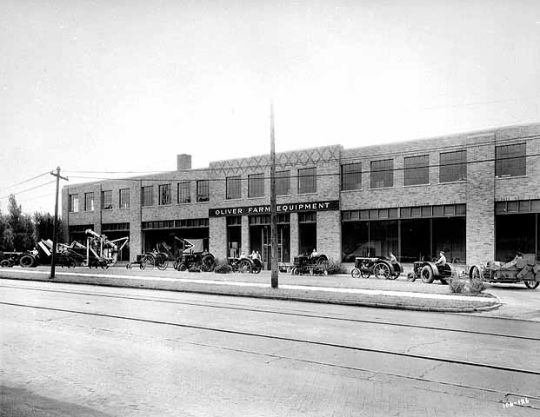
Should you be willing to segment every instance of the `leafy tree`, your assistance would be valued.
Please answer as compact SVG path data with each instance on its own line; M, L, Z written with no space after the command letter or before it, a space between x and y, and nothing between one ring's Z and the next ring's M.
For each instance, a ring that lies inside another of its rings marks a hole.
M34 228L34 241L38 242L43 239L51 239L52 241L54 230L54 216L49 213L35 212L33 216ZM57 242L63 242L62 233L61 220L59 217L58 221L57 238Z
M22 213L22 207L16 203L15 195L11 194L9 198L7 219L8 229L4 234L5 241L4 242L7 246L9 248L19 251L31 249L34 245L34 241L33 237L34 227L30 216Z
M8 216L3 214L0 210L0 251L11 251L13 248L13 239L12 232L9 226L8 220Z

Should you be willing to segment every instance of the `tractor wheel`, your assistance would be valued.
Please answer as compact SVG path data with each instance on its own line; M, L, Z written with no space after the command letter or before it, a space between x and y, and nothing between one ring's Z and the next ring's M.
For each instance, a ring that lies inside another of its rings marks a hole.
M366 269L360 268L360 275L361 277L366 279L370 277L371 274L370 270Z
M524 285L525 284L527 288L531 289L535 289L539 286L540 282L532 280L528 280L524 281Z
M27 268L35 266L36 262L35 258L31 255L23 255L20 259L20 261L19 262L21 267Z
M214 269L215 265L215 261L213 255L209 254L207 254L202 257L201 262L201 270L207 272L212 272Z
M5 259L1 261L0 262L0 267L10 267L12 266L10 261L6 259Z
M374 276L378 279L383 279L381 278L388 279L390 276L390 269L388 265L384 263L379 263L374 266L373 272L374 270Z
M291 270L291 274L294 275L299 275L300 273L299 269L295 267Z
M178 271L186 271L188 269L186 264L184 263L180 263L177 268Z
M430 266L427 265L423 267L421 271L421 278L424 283L432 283L434 280L434 275L433 271Z
M242 259L244 260L241 260L238 267L238 271L242 273L251 273L253 269L250 261L246 259Z
M359 278L361 275L360 269L356 268L353 268L351 272L351 276L354 278Z
M477 266L473 266L470 271L469 276L471 280L476 279L480 279L481 277L480 271L478 267Z
M141 269L153 269L155 265L155 260L153 256L146 254L148 255L144 255L141 259Z
M416 278L416 276L414 272L409 272L407 275L407 281L411 282L415 282Z
M255 274L259 274L260 273L262 269L262 265L260 261L256 260L254 260L253 267L253 271L251 271Z

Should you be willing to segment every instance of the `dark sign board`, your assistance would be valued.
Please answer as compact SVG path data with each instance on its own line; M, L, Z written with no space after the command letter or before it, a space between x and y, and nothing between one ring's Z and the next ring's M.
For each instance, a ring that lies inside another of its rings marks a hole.
M331 201L310 202L277 204L276 208L278 213L304 212L309 211L322 211L339 210L339 200L333 200ZM237 216L242 215L270 214L270 205L261 205L257 206L234 207L224 208L215 208L209 209L209 217Z

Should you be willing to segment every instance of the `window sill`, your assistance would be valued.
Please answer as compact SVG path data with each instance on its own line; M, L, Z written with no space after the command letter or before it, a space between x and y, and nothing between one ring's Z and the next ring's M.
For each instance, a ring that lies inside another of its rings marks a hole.
M460 179L458 180L442 182L438 182L438 185L454 184L458 183L459 184L465 184L467 181L467 179Z
M254 200L261 199L265 198L265 196L257 196L253 197L248 197L247 200L250 201Z
M516 179L521 179L529 177L526 175L513 176L511 175L505 175L503 176L496 176L495 179L498 180Z
M402 186L405 188L418 187L424 187L432 185L431 183L423 183L425 184L420 184L406 185Z

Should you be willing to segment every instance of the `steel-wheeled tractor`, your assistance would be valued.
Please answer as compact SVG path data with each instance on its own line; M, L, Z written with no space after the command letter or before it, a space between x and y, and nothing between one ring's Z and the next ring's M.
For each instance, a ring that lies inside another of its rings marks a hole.
M0 250L0 267L12 267L15 265L19 265L19 263L21 256L25 253L23 252L1 252Z
M384 279L395 280L403 271L402 265L397 261L392 262L389 258L382 256L378 257L355 257L355 266L350 273L353 278L363 277L361 278L368 278L372 275L379 279Z
M487 263L485 266L475 265L469 269L469 279L481 279L485 282L492 283L518 283L523 282L528 289L536 289L540 284L540 263L530 259L520 259L513 265L507 267L499 262L492 261Z
M291 274L296 275L304 274L315 275L328 275L328 259L326 255L322 254L315 256L305 255L301 255L294 258L293 266L291 270Z
M205 272L210 272L214 270L215 266L215 257L205 249L204 243L204 239L197 239L189 240L175 237L175 239L183 243L183 248L181 257L176 260L175 267L178 271L193 270L197 270Z
M233 272L249 273L253 273L257 274L260 273L262 269L262 265L261 261L257 258L253 258L250 256L247 257L235 258L234 257L228 258L228 263L232 268Z
M426 261L416 261L413 265L413 271L408 273L407 277L408 281L414 282L416 279L420 278L425 283L433 283L435 280L439 280L441 283L446 285L451 277L454 271L453 267L449 264L442 265L438 265L434 262Z

